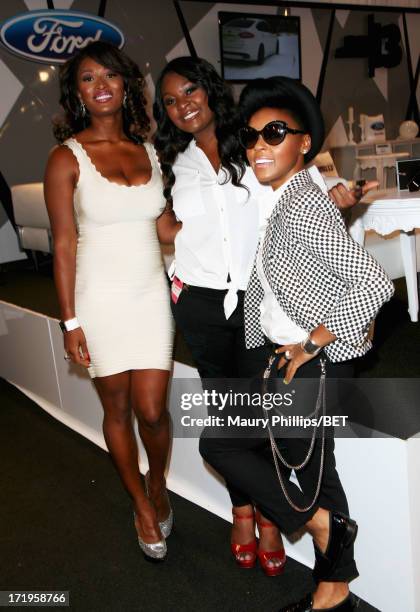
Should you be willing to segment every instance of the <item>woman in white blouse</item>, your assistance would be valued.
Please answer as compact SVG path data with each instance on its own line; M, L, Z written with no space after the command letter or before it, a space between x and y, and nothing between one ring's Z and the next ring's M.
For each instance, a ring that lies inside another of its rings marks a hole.
M264 346L247 350L245 344L243 302L258 241L259 213L258 198L271 190L259 183L251 169L245 165L237 135L238 127L232 94L211 64L199 58L179 57L168 63L157 81L154 114L158 127L154 144L159 153L164 181L164 195L183 227L175 237L175 259L172 269L172 310L175 320L189 347L202 379L252 377L261 372L267 360L268 348ZM252 501L247 494L226 482L233 503L232 551L239 566L247 568L255 564L257 553L266 574L275 575L282 571L286 559L279 530L263 517L258 517L260 536L258 552L255 537L255 517ZM355 196L340 185L332 194L337 205L346 207L355 203Z

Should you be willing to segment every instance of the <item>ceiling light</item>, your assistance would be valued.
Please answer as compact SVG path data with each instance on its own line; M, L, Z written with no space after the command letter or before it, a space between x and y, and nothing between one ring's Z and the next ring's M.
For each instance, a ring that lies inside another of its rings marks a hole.
M41 82L46 82L49 80L50 76L49 72L45 70L40 70L38 74Z

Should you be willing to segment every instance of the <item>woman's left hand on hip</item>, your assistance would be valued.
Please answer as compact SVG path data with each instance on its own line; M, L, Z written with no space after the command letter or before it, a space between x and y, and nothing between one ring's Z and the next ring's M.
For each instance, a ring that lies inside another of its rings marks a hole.
M295 344L285 345L275 350L276 354L282 355L277 366L278 370L279 370L286 365L285 375L283 381L286 384L290 383L300 366L314 358L315 355L312 355L303 351L301 344Z

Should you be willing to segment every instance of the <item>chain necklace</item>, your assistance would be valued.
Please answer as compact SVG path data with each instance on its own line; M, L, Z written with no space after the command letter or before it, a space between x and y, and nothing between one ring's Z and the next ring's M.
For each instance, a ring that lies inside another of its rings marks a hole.
M280 469L279 460L286 468L298 471L304 468L308 463L312 456L316 438L317 424L314 425L313 431L311 437L311 442L307 453L304 459L300 464L294 465L288 463L281 453L278 447L273 434L270 423L270 419L268 419L268 430L275 468L281 488L286 499L289 504L295 511L303 513L309 511L315 504L320 492L324 465L325 453L325 433L324 418L322 421L322 430L320 464L319 474L315 494L311 503L303 508L294 503L287 491L285 480ZM326 411L326 392L325 388L326 374L325 359L320 359L321 373L319 384L318 394L314 411L310 414L308 418L315 416L317 422L321 409L323 417L325 417ZM275 360L275 356L271 356L263 375L263 391L265 394L267 387L267 381L270 376L272 366ZM263 411L267 417L268 410L263 407Z

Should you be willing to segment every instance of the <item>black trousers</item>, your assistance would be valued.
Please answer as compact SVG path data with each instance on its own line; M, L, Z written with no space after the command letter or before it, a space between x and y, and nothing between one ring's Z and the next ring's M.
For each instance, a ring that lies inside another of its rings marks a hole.
M226 290L217 290L185 285L176 304L171 301L172 312L178 328L181 332L190 350L205 388L211 387L211 381L206 379L219 378L253 378L261 374L267 362L272 347L266 346L248 350L245 345L244 316L244 291L238 291L238 304L232 315L226 320L223 306ZM250 496L228 481L226 483L233 506L242 506L252 503ZM267 453L271 453L267 440L260 440Z
M200 452L204 459L222 475L230 486L242 492L250 498L262 514L277 524L282 532L290 534L302 527L310 520L319 507L332 511L338 511L348 516L349 512L346 496L337 472L334 451L333 432L331 428L326 434L324 466L321 488L317 503L308 512L298 512L290 506L280 487L271 452L267 453L267 446L264 440L250 438L244 439L200 438ZM289 495L299 507L304 507L310 504L315 493L319 472L321 448L321 439L316 439L313 456L305 467L295 473L300 487L291 482L287 482ZM303 461L310 444L310 439L283 438L276 441L288 463L297 464ZM354 559L353 547L348 547L345 551L330 581L349 581L357 577L358 573ZM346 378L352 375L353 367L350 362L334 364L330 362L327 366L327 378ZM300 368L295 377L320 378L319 358L315 358ZM290 476L290 472L282 467L282 472L286 479ZM276 376L277 369L274 364L272 371Z
M232 315L226 320L223 307L226 290L218 290L185 285L176 304L171 301L172 313L178 328L183 335L192 355L201 378L251 378L258 375L265 367L270 351L270 347L263 347L247 350L245 344L244 317L244 291L238 291L238 304Z
M348 505L344 491L335 468L334 441L330 436L326 441L325 463L321 492L316 506L308 513L297 513L288 505L279 485L268 440L258 438L254 439L204 438L200 438L200 452L204 459L224 477L233 505L241 506L253 503L285 533L293 533L310 519L319 507L348 514ZM261 375L272 349L268 346L247 350L245 344L243 306L244 292L238 292L238 306L229 319L225 318L222 304L227 291L184 286L177 303L171 302L172 312L177 325L191 351L204 386L211 386L210 378L251 378ZM319 466L320 446L317 440L312 458L307 467L298 473L301 490L290 482L290 494L299 506L304 506L313 498ZM331 580L348 582L358 576L352 547L347 549ZM306 454L309 440L283 439L278 441L289 463L298 463ZM326 376L343 378L352 376L352 367L347 364L328 364ZM298 370L296 376L319 377L320 373L317 360L313 360Z

